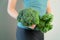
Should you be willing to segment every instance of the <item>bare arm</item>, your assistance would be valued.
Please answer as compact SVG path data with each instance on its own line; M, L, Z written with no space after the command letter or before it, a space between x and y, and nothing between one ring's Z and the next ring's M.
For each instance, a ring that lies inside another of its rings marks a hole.
M51 4L50 6L50 0L48 0L47 7L47 13L51 13L52 11L51 10L51 6L50 8Z
M9 15L14 18L17 19L18 14L15 8L17 0L8 0L8 5L7 10Z

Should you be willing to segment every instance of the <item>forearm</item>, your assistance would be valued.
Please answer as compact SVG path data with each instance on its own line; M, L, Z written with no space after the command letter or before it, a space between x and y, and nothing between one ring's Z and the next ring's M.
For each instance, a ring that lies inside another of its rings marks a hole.
M51 13L52 12L51 9L50 0L48 0L47 7L47 13Z
M9 15L15 19L17 19L18 13L15 9L9 9L7 10Z
M51 8L52 7L47 7L47 13L52 13Z

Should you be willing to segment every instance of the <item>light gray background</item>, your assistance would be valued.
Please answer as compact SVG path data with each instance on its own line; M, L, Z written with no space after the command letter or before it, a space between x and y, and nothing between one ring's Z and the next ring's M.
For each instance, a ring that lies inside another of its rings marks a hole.
M52 11L54 15L53 25L54 25L52 30L45 34L45 40L60 40L60 0L50 0Z
M16 30L17 24L17 20L13 19L7 12L7 8L8 0L0 0L0 40L16 40ZM60 30L59 32L60 28L60 3L59 5L60 1L60 0L50 0L51 6L52 11L54 15L53 25L54 25L52 30L48 31L50 32L45 33L45 37L44 35L45 39L46 40L60 40ZM21 1L23 0L18 0L16 7L17 12L18 11L23 8L23 4L22 6L23 3Z

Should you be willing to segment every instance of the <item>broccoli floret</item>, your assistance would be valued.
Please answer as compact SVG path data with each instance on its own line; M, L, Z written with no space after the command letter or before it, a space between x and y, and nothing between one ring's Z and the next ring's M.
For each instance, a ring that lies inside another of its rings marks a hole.
M31 26L33 24L39 24L39 15L38 11L35 10L31 8L27 8L22 10L19 12L19 14L17 18L18 22L22 22L23 24L23 25L27 26Z
M47 13L41 17L39 15L39 24L36 25L36 30L40 30L41 32L45 33L52 29L53 27L53 25L51 24L53 17L53 15L51 14L47 14Z

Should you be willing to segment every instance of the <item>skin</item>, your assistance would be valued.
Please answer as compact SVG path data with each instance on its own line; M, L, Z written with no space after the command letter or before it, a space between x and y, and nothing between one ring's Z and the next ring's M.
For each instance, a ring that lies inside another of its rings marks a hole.
M7 11L10 16L17 20L18 12L17 12L15 7L16 7L17 0L8 0L8 4ZM50 2L49 0L48 0L47 7L47 12L50 13L51 13ZM29 27L29 28L34 29L36 25L34 24Z

